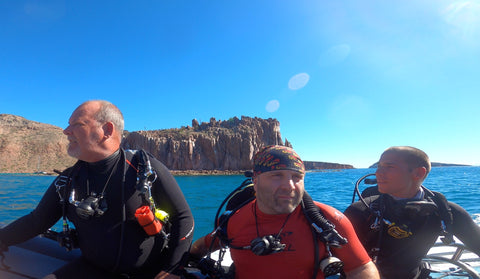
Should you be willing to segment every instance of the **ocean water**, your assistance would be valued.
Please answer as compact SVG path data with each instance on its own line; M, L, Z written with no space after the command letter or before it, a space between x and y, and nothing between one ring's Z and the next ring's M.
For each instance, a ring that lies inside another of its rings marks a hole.
M213 176L175 176L192 210L195 220L195 227L194 240L209 232L213 229L213 219L220 204L229 193L241 184L245 177L241 175L217 175ZM451 201L459 204L467 210L478 223L480 223L480 167L435 167L423 185L430 189L441 192ZM7 224L33 210L49 185L54 180L55 176L41 176L10 174L0 174L0 222ZM307 172L305 179L305 188L315 200L328 204L342 211L351 203L355 182L364 175L375 172L375 169L353 169L349 170L337 170L313 172ZM60 222L55 227L57 231L61 229Z

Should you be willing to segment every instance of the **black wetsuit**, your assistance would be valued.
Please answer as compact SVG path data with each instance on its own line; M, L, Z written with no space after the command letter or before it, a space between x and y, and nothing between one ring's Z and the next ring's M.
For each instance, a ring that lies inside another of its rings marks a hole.
M382 278L391 279L395 278L402 279L419 278L421 269L421 262L442 232L441 221L437 210L427 213L426 207L418 212L405 210L405 201L397 201L387 194L365 197L366 202L373 208L382 212L384 220L388 220L391 224L390 226L386 224L382 225L381 229L375 230L370 227L375 222L376 216L360 201L349 206L344 213L351 221L360 240L371 257L376 254L372 249L379 247L377 265ZM480 227L476 225L468 213L460 206L452 202L448 202L453 218L450 231L466 245L468 249L480 256Z
M99 162L91 163L79 161L71 168L72 182L70 188L65 187L67 204L66 215L78 232L79 247L82 253L82 258L61 268L55 273L58 278L98 278L118 278L119 274L127 274L132 278L152 278L162 270L176 274L180 274L179 268L185 264L193 235L193 217L184 196L174 178L166 167L155 158L150 157L151 164L158 176L152 187L152 194L157 206L170 214L171 230L168 248L162 250L164 239L161 235L148 236L135 219L134 213L142 204L142 197L135 190L137 175L137 157L122 150ZM10 224L0 231L0 240L8 246L23 242L45 231L56 223L62 216L63 209L54 182L50 186L34 211ZM87 220L80 217L76 212L76 207L68 201L72 187L75 191L75 200L80 201L93 192L100 194L105 187L104 195L107 209L101 217L92 216Z

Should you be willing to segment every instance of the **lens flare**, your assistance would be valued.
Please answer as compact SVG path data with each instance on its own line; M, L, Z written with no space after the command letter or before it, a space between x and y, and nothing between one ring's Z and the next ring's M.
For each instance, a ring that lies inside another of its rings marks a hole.
M310 78L310 76L306 73L299 73L291 78L288 83L288 85L289 89L294 90L298 90L304 87L308 82Z
M280 106L280 104L278 100L272 100L268 102L266 106L266 111L269 112L274 112L278 110Z

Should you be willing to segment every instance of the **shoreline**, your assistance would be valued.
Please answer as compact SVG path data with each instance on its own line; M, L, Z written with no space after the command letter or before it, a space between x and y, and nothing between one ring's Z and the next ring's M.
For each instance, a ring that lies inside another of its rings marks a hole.
M251 170L169 170L173 176L196 176L219 175L244 175L246 171L253 171ZM53 172L26 172L16 173L4 172L0 172L0 175L11 175L34 176L57 176L59 173L58 169ZM432 165L432 168L439 168L446 167L450 168L461 167L480 167L480 166L472 165L448 164L443 164L441 165ZM344 171L349 169L342 169L306 169L306 172L321 172ZM351 169L357 169L356 167Z

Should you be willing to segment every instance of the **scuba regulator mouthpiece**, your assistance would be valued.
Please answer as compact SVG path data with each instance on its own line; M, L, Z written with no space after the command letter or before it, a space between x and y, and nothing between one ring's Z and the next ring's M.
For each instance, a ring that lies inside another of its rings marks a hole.
M83 219L87 220L91 217L93 216L98 217L102 216L108 208L107 207L106 201L101 196L99 197L93 194L84 199L80 202L75 202L74 204L76 208L76 211L77 215Z
M254 254L259 256L268 255L280 252L284 250L286 246L286 245L281 243L279 239L275 238L272 234L267 236L261 237L256 238L251 241L250 249Z

